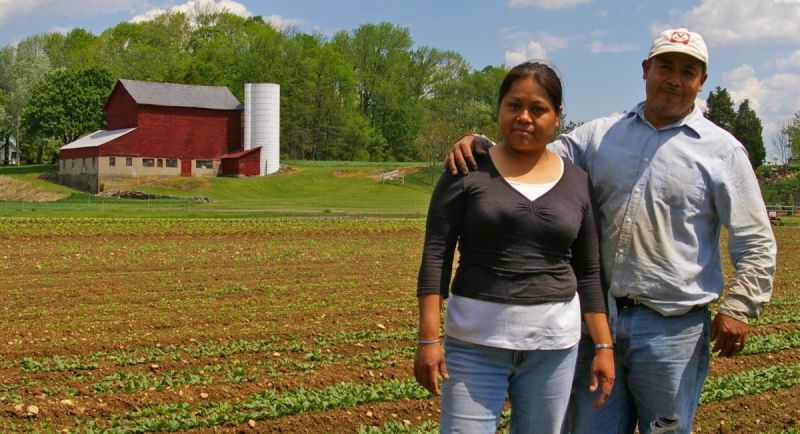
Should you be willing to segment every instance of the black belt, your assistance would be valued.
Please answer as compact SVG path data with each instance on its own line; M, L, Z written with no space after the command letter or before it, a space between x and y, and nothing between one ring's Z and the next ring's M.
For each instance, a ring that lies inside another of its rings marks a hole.
M637 299L627 297L623 297L619 298L615 297L616 303L618 309L625 309L630 308L643 307L647 308L647 306ZM707 305L694 305L687 313L699 312L705 309Z

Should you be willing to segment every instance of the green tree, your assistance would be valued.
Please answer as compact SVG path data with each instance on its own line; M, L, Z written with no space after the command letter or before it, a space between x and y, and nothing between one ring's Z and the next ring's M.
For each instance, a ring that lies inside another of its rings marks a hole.
M779 124L781 134L785 136L789 151L787 160L797 160L798 156L800 156L800 110L794 114L794 119Z
M734 108L734 103L730 95L726 89L717 86L715 91L711 91L706 102L707 107L704 113L705 117L720 127L733 134L735 127L737 114Z
M561 122L556 132L556 135L566 134L570 132L576 128L582 125L583 123L582 121L576 122L571 120L567 120L565 112L561 117Z
M295 34L288 42L287 49L289 61L297 72L292 80L291 96L286 102L288 112L293 114L284 124L282 130L286 133L284 142L292 157L307 159L351 159L358 149L366 150L368 142L363 136L350 134L345 129L360 128L359 124L351 122L352 118L360 115L355 108L355 76L344 56L327 43L322 35ZM344 141L345 136L357 141L349 143Z
M438 118L434 116L429 116L424 122L415 141L415 145L419 154L426 163L430 171L431 181L431 185L435 184L442 169L442 162L446 153L450 148L451 144L456 142L461 137L462 131L457 129L456 125L446 119Z
M789 129L791 125L791 121L779 121L777 124L777 131L771 139L773 148L777 156L777 161L781 164L785 164L789 163L792 157L792 140Z
M48 39L47 35L42 34L29 37L24 39L15 46L5 46L0 51L0 88L6 93L5 116L0 121L0 131L10 132L10 136L13 136L18 152L17 165L21 164L22 156L30 145L24 135L22 115L30 100L32 88L51 70L51 65L45 49ZM10 137L6 135L5 140L9 141Z
M139 80L179 83L183 82L190 58L187 48L191 33L191 25L186 15L182 13L165 13L151 20L137 23L124 22L104 31L100 36L99 45L99 55L102 60L101 65L109 69L115 77Z
M10 161L10 147L11 129L7 127L9 125L6 121L7 117L6 108L7 101L8 99L5 92L0 88L0 145L4 145L4 150L3 155L0 155L0 164L4 165L8 165Z
M103 128L105 124L104 105L115 82L108 70L100 67L91 67L83 70L62 70L49 74L31 90L32 100L23 113L23 117L27 132L32 135L37 135L43 138L54 138L65 144L73 141L84 135ZM36 161L41 165L45 140L41 140L36 152Z
M57 65L72 69L80 69L95 65L100 65L100 59L97 58L100 51L100 38L89 32L80 28L75 28L68 33L63 42L62 53L63 51L63 65Z
M414 142L419 124L418 98L415 92L424 87L409 78L413 76L413 63L411 54L412 40L408 29L384 22L379 24L364 24L351 33L341 32L334 35L332 42L335 47L346 56L355 73L357 82L358 107L373 129L381 136L378 140L371 142L369 151L371 160L412 160L417 158ZM416 74L422 78L425 74Z
M760 120L755 112L750 106L749 100L745 99L739 106L735 121L733 134L745 147L748 153L750 162L754 170L763 164L766 154L762 136L762 125Z

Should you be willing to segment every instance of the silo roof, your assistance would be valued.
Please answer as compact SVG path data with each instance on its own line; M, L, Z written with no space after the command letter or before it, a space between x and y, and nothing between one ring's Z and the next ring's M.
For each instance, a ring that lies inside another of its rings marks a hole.
M207 86L167 83L161 83L119 79L120 83L138 104L147 105L225 110L242 110L242 105L226 86Z

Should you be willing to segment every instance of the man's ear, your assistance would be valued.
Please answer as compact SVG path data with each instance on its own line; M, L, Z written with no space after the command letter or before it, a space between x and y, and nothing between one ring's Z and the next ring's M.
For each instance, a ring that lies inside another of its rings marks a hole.
M647 79L650 63L648 59L646 59L642 61L642 67L643 79L645 80Z

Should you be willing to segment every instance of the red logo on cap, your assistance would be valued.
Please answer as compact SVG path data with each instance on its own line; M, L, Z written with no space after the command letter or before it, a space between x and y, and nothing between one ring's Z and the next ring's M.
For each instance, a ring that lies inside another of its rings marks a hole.
M673 32L670 38L670 42L675 43L681 43L685 45L689 45L690 36L688 33L680 32Z

